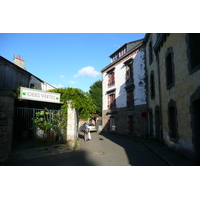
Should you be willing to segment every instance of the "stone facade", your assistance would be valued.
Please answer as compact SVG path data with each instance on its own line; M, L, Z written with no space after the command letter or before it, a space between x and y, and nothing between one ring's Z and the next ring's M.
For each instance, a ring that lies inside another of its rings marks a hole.
M13 124L14 106L14 98L16 97L15 93L12 92L0 91L0 157L2 157L11 152L12 148L12 142L13 128Z
M195 142L195 134L192 126L194 119L199 118L200 114L192 114L192 103L191 98L199 88L200 84L200 71L198 65L191 73L190 66L190 62L189 57L191 45L188 41L189 34L180 33L182 34L146 34L145 38L146 44L146 60L148 79L148 100L149 110L152 115L152 123L153 137L162 141L171 148L181 152L193 158L197 157L197 153L200 149ZM199 102L200 96L196 100L195 108L199 109ZM155 90L155 98L151 95L153 91L152 86ZM150 61L151 57L151 52L153 55L153 61ZM151 77L152 71L154 72L154 78ZM196 122L195 127L199 127ZM156 107L159 108L156 113ZM152 50L150 48L152 42ZM159 125L156 121L160 121ZM195 143L196 145L196 151L195 148Z

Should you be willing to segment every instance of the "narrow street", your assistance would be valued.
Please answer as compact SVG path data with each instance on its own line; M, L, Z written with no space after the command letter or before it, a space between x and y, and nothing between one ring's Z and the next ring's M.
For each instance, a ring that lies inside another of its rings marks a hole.
M134 141L129 139L107 134L99 134L93 133L92 136L92 140L90 141L84 142L82 139L80 142L80 150L84 150L87 156L87 160L92 161L94 165L101 166L160 166L167 165L146 148L142 145Z
M79 136L78 148L74 151L62 153L55 155L51 155L43 157L39 157L18 161L8 163L5 165L16 166L162 166L167 165L163 161L156 156L144 146L134 141L129 139L111 135L105 134L104 136L103 134L91 133L92 140L85 142L83 139L83 135Z

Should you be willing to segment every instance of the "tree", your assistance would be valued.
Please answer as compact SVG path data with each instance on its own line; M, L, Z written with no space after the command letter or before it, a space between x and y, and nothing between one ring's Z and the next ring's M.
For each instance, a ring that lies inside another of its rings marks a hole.
M91 99L92 97L94 103L96 106L96 114L99 114L97 115L102 116L102 81L100 80L98 81L96 81L92 86L91 84L89 92L91 96Z
M81 89L75 88L71 88L67 87L69 88L61 88L50 90L48 91L51 92L60 93L61 95L61 102L65 104L62 107L62 109L66 109L67 107L67 102L70 101L71 101L72 107L78 110L79 112L79 118L86 119L90 117L96 110L96 106L91 97L89 93L85 92L84 93Z

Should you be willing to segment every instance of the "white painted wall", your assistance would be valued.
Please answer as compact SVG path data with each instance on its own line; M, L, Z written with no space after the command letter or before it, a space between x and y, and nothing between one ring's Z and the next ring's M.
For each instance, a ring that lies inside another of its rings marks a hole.
M69 100L68 105L68 110L67 114L68 112L67 123L67 133L66 138L68 147L73 148L75 147L75 143L78 129L77 131L77 114L75 109L71 107L71 103Z
M125 79L126 69L124 64L123 63L127 60L131 58L135 59L134 60L133 65L134 86L135 84L134 97L135 105L141 105L146 103L145 80L144 82L145 74L145 69L144 50L142 50L135 54L130 57L127 57L127 59L122 61L122 62L117 65L115 65L115 71L114 69L115 75L115 85L110 87L108 87L108 75L105 71L102 75L102 79L103 101L103 110L107 110L108 108L108 96L106 92L115 88L116 90L115 95L116 93L116 104L117 108L127 107L126 106L126 100ZM139 81L143 82L141 86L139 86Z
M134 72L134 83L135 87L134 94L134 103L135 105L139 105L146 104L146 91L145 86L146 88L145 75L145 56L144 51L142 48L137 54L134 60L133 66ZM139 83L142 83L140 86Z
M54 87L49 84L45 82L42 82L34 76L32 74L29 85L29 88L31 84L34 84L34 88L37 89L44 91L51 90L51 89L55 89L55 87Z

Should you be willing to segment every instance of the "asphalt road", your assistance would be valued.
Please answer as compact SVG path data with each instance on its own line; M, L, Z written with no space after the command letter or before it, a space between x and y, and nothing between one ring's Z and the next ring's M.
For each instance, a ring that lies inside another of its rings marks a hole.
M101 134L93 133L91 134L92 138L91 141L84 142L82 134L80 135L78 148L74 151L60 154L43 157L27 160L18 161L9 163L6 165L15 166L164 166L165 164L163 162L144 146L136 142L129 139L119 137L106 134Z

